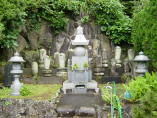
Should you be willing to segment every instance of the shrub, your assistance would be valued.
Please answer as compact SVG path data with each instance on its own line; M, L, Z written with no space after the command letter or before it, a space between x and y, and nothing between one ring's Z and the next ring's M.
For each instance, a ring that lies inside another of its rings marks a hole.
M135 80L131 80L128 84L128 86L126 86L126 90L130 92L131 96L132 97L128 100L133 101L134 101L138 100L146 94L146 92L150 91L151 90L157 90L157 74L153 73L152 74L146 73L145 77L136 77Z
M132 117L135 118L157 118L157 113L156 109L157 103L157 95L156 91L148 91L140 100L140 104L132 109Z
M24 87L21 88L20 93L21 96L27 96L31 94L31 92L28 88L24 86Z
M118 44L125 43L130 44L131 42L130 38L131 34L131 20L126 14L125 16L124 10L124 6L118 1L120 0L88 0L86 1L89 8L89 13L95 20L97 24L101 26L101 31L105 33L113 42L113 43Z
M106 104L110 104L111 100L111 97L108 89L103 87L101 89L101 95L103 100Z
M157 51L157 18L156 16L157 12L157 0L150 0L150 1L145 3L144 8L139 12L134 14L133 22L132 35L132 39L134 46L137 52L143 50L146 55L148 55L151 60L152 69L155 71L157 70Z
M37 0L39 1L33 0L26 0L28 1L22 0L0 0L0 47L3 48L13 48L17 46L16 41L18 34L19 36L20 30L20 26L24 26L23 25L27 26L28 31L34 30L38 30L40 27L41 20L42 21L48 21L51 25L51 27L54 33L55 34L59 33L60 30L63 30L67 22L67 16L75 17L77 13L79 15L80 1L76 1L58 0Z
M82 23L86 23L89 22L90 18L94 18L97 24L101 25L101 29L115 44L119 44L122 42L130 43L131 20L127 15L123 12L124 8L121 3L117 0L76 0L78 1L70 0L37 0L39 1L33 0L26 0L28 1L22 0L0 0L0 38L4 40L0 40L0 47L7 48L12 48L16 46L15 42L20 32L20 26L21 26L25 25L28 30L29 31L34 30L38 30L42 21L48 21L50 24L54 34L58 34L61 30L64 30L64 28L68 21L67 17L74 18L81 13L79 12L86 12L80 14L84 14L81 20Z

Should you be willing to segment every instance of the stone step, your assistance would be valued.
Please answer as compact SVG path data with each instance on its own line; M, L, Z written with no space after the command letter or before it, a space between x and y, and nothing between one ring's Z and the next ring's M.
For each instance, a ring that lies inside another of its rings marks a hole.
M59 116L65 116L69 117L77 115L78 116L88 116L92 117L96 116L96 111L94 107L90 107L82 106L78 108L75 107L70 105L65 105L57 107L57 112Z

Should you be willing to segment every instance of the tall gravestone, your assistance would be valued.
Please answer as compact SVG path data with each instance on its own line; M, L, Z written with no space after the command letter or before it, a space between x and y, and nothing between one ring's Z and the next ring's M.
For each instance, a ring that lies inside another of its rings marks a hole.
M7 64L6 66L5 64L4 73L4 86L6 87L10 87L14 79L13 80L13 76L10 72L12 68L12 64Z
M93 80L92 79L92 72L89 65L89 61L88 54L85 53L89 53L88 52L86 48L88 46L89 42L89 40L86 40L86 39L83 33L83 29L80 25L77 29L76 35L75 38L71 43L74 49L74 53L71 59L68 60L68 80L66 80L63 84L63 91L66 95L67 91L71 91L73 93L86 93L90 90L95 91L93 92L98 92L99 90L97 86L97 82Z

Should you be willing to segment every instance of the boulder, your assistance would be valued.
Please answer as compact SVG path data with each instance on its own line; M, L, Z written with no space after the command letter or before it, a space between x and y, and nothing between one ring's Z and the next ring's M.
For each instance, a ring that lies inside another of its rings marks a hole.
M25 39L22 35L19 35L17 39L18 47L17 46L17 51L20 52L29 46L28 45L28 44Z

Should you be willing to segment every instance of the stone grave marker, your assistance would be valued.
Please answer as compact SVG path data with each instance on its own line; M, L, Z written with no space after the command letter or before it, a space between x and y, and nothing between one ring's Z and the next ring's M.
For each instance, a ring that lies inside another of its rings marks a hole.
M6 66L5 64L4 73L4 86L9 87L11 86L13 79L14 81L12 74L10 72L12 69L12 64L7 64Z

